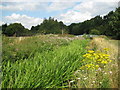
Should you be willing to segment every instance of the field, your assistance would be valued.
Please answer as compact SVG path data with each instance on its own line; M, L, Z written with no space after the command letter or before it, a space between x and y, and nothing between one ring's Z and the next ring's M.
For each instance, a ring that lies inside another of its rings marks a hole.
M77 37L70 35L36 35L38 36L26 37L7 37L3 36L2 39L2 56L2 88L118 88L118 41L105 39L101 37L97 38L93 38L92 40L88 39L85 39L81 37Z

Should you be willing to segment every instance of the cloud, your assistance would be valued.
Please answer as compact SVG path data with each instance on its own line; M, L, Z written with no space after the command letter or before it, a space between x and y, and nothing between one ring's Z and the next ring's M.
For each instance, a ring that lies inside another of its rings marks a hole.
M2 2L68 2L68 0L2 0ZM120 0L69 0L69 2L84 2L91 1L104 2L118 2Z
M68 11L67 13L63 14L62 14L58 17L54 17L56 18L60 21L62 21L66 24L68 25L72 23L84 22L82 21L87 20L88 20L92 18L90 13L89 12L83 13L75 11L71 10L73 11Z
M34 3L28 2L5 2L0 5L0 9L4 10L13 11L31 11L40 10L44 10L46 8L47 4L48 3L42 3L44 2L39 3L33 2Z
M115 2L96 2L91 1L87 2L84 2L79 4L72 9L75 10L76 10L82 13L86 13L87 12L91 13L92 16L101 15L106 13L106 14L110 11L114 10L117 6L117 3Z
M0 9L4 10L13 11L36 11L34 10L41 11L46 11L50 12L55 11L61 11L69 8L74 6L76 4L72 2L50 2L52 3L48 2L32 2L34 3L30 2L4 2L0 5Z
M46 10L50 12L53 11L57 11L61 10L59 11L64 10L70 8L74 6L76 2L80 2L82 3L79 7L77 4L78 9L81 5L81 7L83 6L84 8L91 7L92 3L97 3L95 2L100 3L102 2L103 6L105 2L110 3L114 3L110 5L113 5L113 7L115 2L118 6L118 1L120 0L90 0L92 1L88 0L69 0L69 3L68 0L49 0L51 1L47 0L48 1L44 0L45 1L41 0L28 0L30 1L22 0L3 0L0 6L0 9L4 10L13 11L32 11L39 10L37 11L43 10L41 11L46 11ZM91 1L91 5L90 3Z
M27 28L29 28L30 30L31 26L39 25L38 24L42 23L43 19L39 18L29 17L31 16L17 14L13 13L13 14L9 16L5 16L4 19L5 22L8 23L16 23L14 22L19 23L20 23Z
M66 12L61 14L58 16L55 17L60 21L60 20L69 25L69 24L73 23L82 22L86 20L88 20L98 15L102 15L101 16L108 14L110 11L115 10L116 6L117 8L117 3L115 2L97 2L90 1L86 2L83 2L76 5L70 10Z
M6 24L2 21L0 21L0 27L2 24Z
M73 3L69 2L52 2L47 8L48 11L56 11L61 10L59 11L64 10L72 7L76 4L72 2Z

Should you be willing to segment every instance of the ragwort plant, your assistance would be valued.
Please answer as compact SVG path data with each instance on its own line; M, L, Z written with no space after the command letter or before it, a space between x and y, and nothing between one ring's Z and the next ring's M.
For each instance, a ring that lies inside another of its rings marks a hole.
M108 54L107 53L109 49L107 48L105 48L101 51L88 50L88 52L87 53L83 55L83 60L80 61L81 65L82 64L80 68L80 70L78 70L75 72L75 76L76 80L74 81L77 81L77 86L75 87L82 88L109 88L110 86L110 81L108 77L110 76L108 74L107 76L106 69L107 65L108 65L113 61L110 59L110 55Z
M96 52L92 50L88 50L88 53L87 53L83 55L84 59L82 60L83 66L79 68L82 69L91 69L95 70L99 68L104 68L104 66L112 61L111 59L110 61L110 55L107 54L108 48L104 48L104 51L96 51Z

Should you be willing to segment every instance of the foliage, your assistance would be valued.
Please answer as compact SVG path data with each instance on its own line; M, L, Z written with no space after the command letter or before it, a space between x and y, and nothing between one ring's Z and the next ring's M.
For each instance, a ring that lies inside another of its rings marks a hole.
M106 54L108 50L108 48L104 48L104 52L98 51L95 52L95 51L91 50L88 51L89 52L82 56L85 58L82 60L83 66L81 67L81 69L87 68L86 69L98 69L98 68L104 68L104 65L108 64L109 62L111 62L112 60L110 60L110 57L109 57L110 55ZM85 63L84 63L85 62ZM85 64L85 65L84 65Z
M68 45L68 41L64 40L57 39L49 40L50 38L46 36L41 36L37 37L39 36L27 37L29 38L25 37L13 37L11 38L4 36L2 38L3 43L2 41L3 48L2 46L3 50L2 51L3 55L2 53L3 56L2 56L3 61L8 61L8 60L12 62L14 62L21 59L25 59L31 56L32 56L31 58L33 57L36 52L43 53L41 52L52 51L56 45L59 46L61 46Z
M90 46L89 49L87 45L86 49L87 47L88 49L88 52L82 56L85 58L79 62L81 63L80 69L76 70L75 74L74 72L74 76L73 78L70 82L70 87L79 88L118 88L118 73L119 71L118 66L118 62L117 57L116 59L118 53L116 52L117 50L115 46L114 45L114 48L112 43L105 43L109 41L107 39L104 43L104 41L98 40L98 37L97 39L96 37L97 41L95 41L94 38L90 44L93 47L91 48ZM92 50L92 48L94 48L94 44L96 48L96 44L97 46L96 50ZM99 44L98 46L96 42L98 41L100 42L100 44L98 43ZM105 48L104 49L105 45L110 48ZM102 49L101 47L102 44ZM94 40L95 42L93 42ZM110 47L111 45L112 47Z
M110 36L115 39L119 39L120 33L120 7L118 7L114 12L112 11L108 13L108 14L103 17L99 16L97 16L89 20L84 21L84 22L77 23L73 23L67 27L69 27L69 32L70 34L79 35L86 33L87 34L94 33L92 34L96 33L98 34ZM93 32L93 29L96 29L97 31L94 30Z
M63 34L68 33L66 25L64 25L62 21L58 22L57 20L54 20L54 18L49 17L48 21L47 19L44 19L43 23L41 23L41 24L31 28L31 32L35 33L48 34L60 34L65 33ZM62 31L63 29L63 33Z
M19 42L19 44L22 43L18 49L24 49L25 52L25 46L26 42L29 43L28 46L29 47L31 43L31 47L27 49L31 49L33 48L37 51L35 52L34 53L34 57L33 55L32 57L30 52L28 57L28 58L23 59L21 58L14 62L14 63L10 61L10 58L7 59L7 61L3 61L2 66L3 75L2 84L2 88L55 88L64 87L68 87L68 80L70 80L73 75L74 71L75 71L79 68L80 64L79 61L83 59L82 55L86 53L85 48L88 42L88 40L79 40L69 41L66 46L66 41L61 43L61 41L55 39L47 42L46 40L49 40L46 38L45 40L45 37L41 37L45 42L39 41L40 37L32 37L33 38L26 39L24 43L24 41ZM37 39L38 47L33 43L36 43L32 41L36 40ZM9 47L4 47L4 49L11 48ZM54 46L53 50L49 47L53 47L53 44ZM24 52L18 51L22 53ZM42 52L40 51L41 49L42 51ZM4 55L7 56L7 55L8 54ZM64 45L59 45L62 44ZM49 36L48 38L50 38ZM45 44L45 48L44 46ZM14 46L13 48L15 48ZM29 51L31 52L33 51ZM13 41L14 43L14 40ZM54 44L55 43L55 46Z
M8 36L14 36L12 35L18 36L22 36L25 32L26 34L28 30L24 28L25 27L21 25L23 24L18 23L15 23L11 24L7 26L6 24L4 25L2 25L2 33Z
M100 31L95 29L92 29L90 32L90 34L95 35L100 35Z

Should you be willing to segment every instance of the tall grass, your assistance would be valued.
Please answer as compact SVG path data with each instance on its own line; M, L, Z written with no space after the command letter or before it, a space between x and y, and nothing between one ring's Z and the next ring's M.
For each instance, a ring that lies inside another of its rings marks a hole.
M74 72L81 66L81 63L78 63L83 59L82 55L86 53L86 52L85 48L88 42L88 40L76 40L72 41L65 43L67 42L56 40L58 41L52 41L52 43L48 43L51 41L45 42L45 40L49 40L47 39L44 40L44 45L42 41L38 41L40 40L38 38L30 38L25 40L28 40L26 41L24 40L19 42L24 42L24 46L26 42L28 45L29 49L35 49L34 56L31 57L31 53L29 53L28 57L23 59L24 58L17 59L14 63L10 61L12 60L7 60L5 59L2 64L3 64L2 68L3 74L2 84L2 88L54 88L65 87L69 87L69 80L74 77L73 76ZM25 48L26 47L19 44L21 48ZM32 41L35 40L38 44L35 44ZM29 43L30 44L32 45L29 46ZM39 46L37 47L36 45L37 45ZM8 58L6 59L11 59L9 58ZM32 40L30 39L34 39ZM49 49L50 47L50 51Z
M78 69L75 74L75 78L73 83L71 83L71 87L76 86L74 87L85 88L118 88L118 83L119 85L118 78L119 80L118 75L119 71L118 66L119 61L118 60L118 44L110 43L113 42L113 39L111 42L111 40L107 40L103 38L93 38L93 39L90 44L89 47L85 47L89 50L90 49L94 49L92 50L97 51L102 54L104 48L108 49L109 50L105 52L109 55L110 55L109 57L112 62L105 64L102 68L87 70L82 69L84 70L82 70ZM89 63L88 61L90 60L85 60L84 63ZM115 39L114 42L118 42L119 41L115 41ZM93 58L96 58L94 57L91 58L94 60ZM104 59L103 57L100 59ZM90 62L92 62L91 60ZM101 58L101 55L100 56Z
M42 35L42 36L25 37L10 37L12 38L7 37L3 37L3 48L2 46L3 50L2 52L3 54L3 61L8 61L8 60L12 62L14 62L18 60L23 59L30 57L33 57L36 52L42 53L42 52L54 50L52 49L57 48L61 46L65 46L69 44L68 43L71 41L69 40L70 41L63 39L64 40L59 39L55 39L54 37L52 38L51 36L52 39L49 38L51 37L45 36Z

